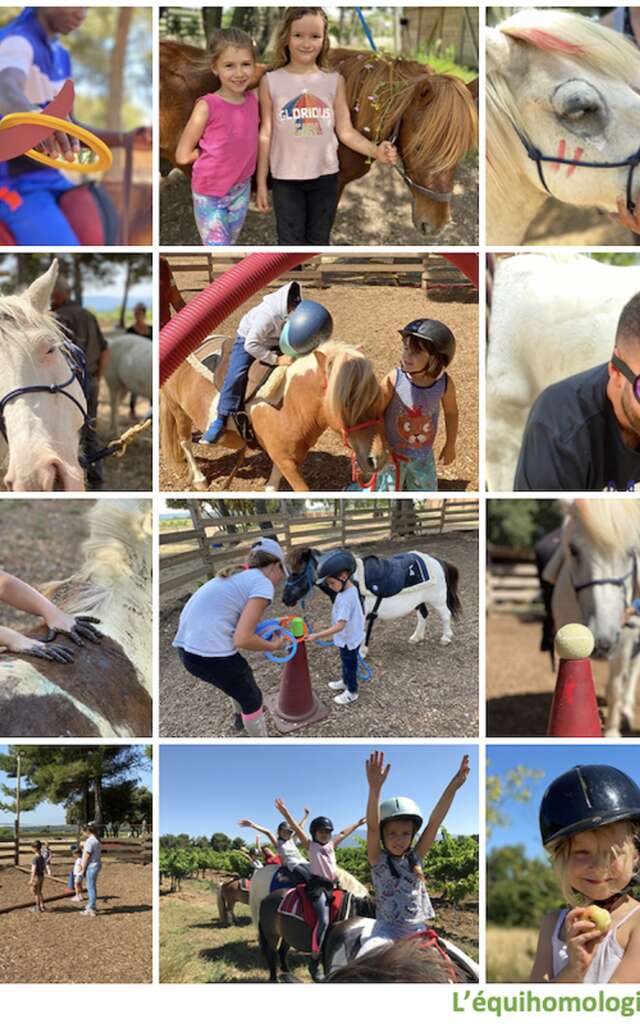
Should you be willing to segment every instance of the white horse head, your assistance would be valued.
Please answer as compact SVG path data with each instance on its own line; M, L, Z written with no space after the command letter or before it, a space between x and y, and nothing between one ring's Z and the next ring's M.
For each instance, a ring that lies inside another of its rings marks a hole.
M596 655L608 656L619 642L626 611L636 595L638 580L638 554L640 550L640 509L635 500L607 499L579 499L567 505L562 537L565 560L558 597L554 593L554 615L557 627L577 619L571 608L571 600L578 604L582 621L594 635Z
M556 10L526 10L520 11L487 33L487 211L488 241L493 244L518 244L523 241L527 227L550 194L569 204L616 212L616 197L626 194L628 182L632 181L632 199L640 189L640 173L630 180L630 166L588 167L589 162L601 165L621 163L637 154L640 135L640 55L636 47L615 32L578 15ZM536 159L527 154L527 144L548 160Z
M22 295L0 298L0 402L16 391L2 409L5 436L0 436L0 449L8 448L9 460L4 482L8 490L21 491L84 490L84 475L79 463L79 433L84 421L82 410L87 408L80 382L73 373L65 346L65 336L60 326L48 311L50 298L58 272L58 263L55 259L48 270L34 281ZM36 386L44 388L67 383L64 394L41 390L20 393L22 389Z

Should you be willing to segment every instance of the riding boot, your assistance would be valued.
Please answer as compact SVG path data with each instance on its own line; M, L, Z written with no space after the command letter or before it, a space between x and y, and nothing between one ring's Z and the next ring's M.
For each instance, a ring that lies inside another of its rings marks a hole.
M242 714L242 721L247 734L252 737L268 737L266 718L263 706L258 711L248 715Z

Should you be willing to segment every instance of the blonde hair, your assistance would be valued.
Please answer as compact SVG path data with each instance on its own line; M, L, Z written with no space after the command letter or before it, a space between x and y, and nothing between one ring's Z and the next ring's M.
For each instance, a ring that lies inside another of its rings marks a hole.
M640 856L638 845L640 838L640 828L637 822L629 818L622 821L602 826L596 829L587 829L582 832L552 842L546 847L551 859L553 868L558 878L563 895L570 906L578 906L584 903L585 897L570 885L568 874L569 859L574 841L581 835L590 834L606 840L606 833L610 833L616 825L623 824L627 827L622 843L611 842L599 857L607 866L617 857L624 852L634 854L636 861Z
M237 563L223 568L215 575L219 578L226 578L250 568L257 568L261 569L273 564L282 564L278 558L261 549L250 550L246 563Z
M291 58L289 47L289 39L292 24L308 15L322 17L324 25L324 36L322 48L316 59L317 66L322 70L328 70L330 66L328 56L330 45L328 18L323 8L319 7L292 7L285 10L282 21L279 26L274 45L274 56L269 70L276 70L290 64Z
M239 28L231 27L226 29L221 29L214 34L209 43L208 50L208 59L211 65L214 65L220 57L224 50L231 47L239 49L245 49L250 52L253 62L256 63L256 54L254 44L252 38L245 32Z

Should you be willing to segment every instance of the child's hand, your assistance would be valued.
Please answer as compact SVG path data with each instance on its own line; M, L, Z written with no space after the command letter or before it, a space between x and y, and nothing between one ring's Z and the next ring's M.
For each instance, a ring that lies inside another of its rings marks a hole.
M286 807L282 798L276 798L275 802L275 806L278 811L284 816L285 816Z
M456 784L457 788L460 788L466 781L468 777L470 769L469 760L469 755L465 754L462 759L460 766L453 780Z
M94 624L101 621L93 616L71 616L55 607L45 620L49 630L47 636L47 641L52 640L58 633L68 637L79 646L84 646L83 641L87 639L98 644L102 638L100 631L96 629Z
M302 638L308 643L313 642L318 639L319 635L318 633L309 633L306 637Z
M258 184L256 191L256 205L259 212L266 213L270 210L268 199L268 190L266 184L262 185Z
M284 635L278 635L272 641L268 641L270 645L269 650L274 652L279 650L283 647L290 645L291 642L289 637Z
M390 771L390 764L384 765L384 752L374 751L370 757L366 760L366 775L371 790L376 791L380 791Z
M444 465L449 465L454 461L456 456L455 445L450 442L446 442L440 454L440 458L444 463Z
M238 822L239 827L244 827L253 828L255 827L251 821L247 819L240 819Z
M592 961L598 945L606 935L598 930L593 921L585 916L585 907L580 907L570 910L565 919L565 934L570 965L575 971L582 975L586 972Z
M291 357L285 356L283 355L278 357L277 366L288 366L293 364L295 360Z
M378 162L389 165L393 165L397 162L398 154L396 147L391 143L387 141L384 141L376 146L374 157Z
M75 655L73 651L61 644L47 643L15 633L4 645L10 652L27 655L51 661L68 664L74 661Z
M617 221L635 233L640 235L640 207L636 206L635 214L630 214L627 209L626 197L617 197L617 214L608 214L611 219Z

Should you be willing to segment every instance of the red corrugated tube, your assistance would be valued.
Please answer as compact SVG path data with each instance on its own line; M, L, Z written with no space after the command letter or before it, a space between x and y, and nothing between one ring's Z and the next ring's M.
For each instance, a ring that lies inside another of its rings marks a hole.
M164 385L179 366L204 339L248 298L279 275L311 258L315 253L253 253L248 255L238 264L225 272L196 296L160 330L160 386Z

